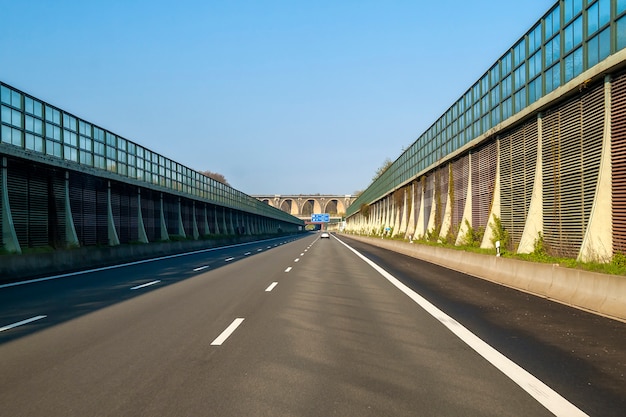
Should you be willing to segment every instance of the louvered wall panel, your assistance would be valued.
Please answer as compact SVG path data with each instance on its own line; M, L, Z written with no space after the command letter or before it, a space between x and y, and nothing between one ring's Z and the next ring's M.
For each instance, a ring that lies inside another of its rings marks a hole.
M142 189L141 194L141 204L142 216L146 234L148 241L151 242L159 241L161 239L160 232L160 195L149 190Z
M467 155L452 164L453 184L452 219L451 230L453 238L456 239L463 219L463 215L466 202L469 177L469 156Z
M96 199L95 182L92 177L77 174L70 174L70 203L78 239L81 246L89 246L97 244L96 209Z
M22 248L27 248L29 243L28 216L29 203L28 190L28 168L14 160L8 159L7 180L8 196L15 232L19 243Z
M164 212L167 230L169 235L180 235L182 231L179 230L178 213L178 199L174 197L163 196L163 200Z
M626 74L622 74L614 79L611 88L611 133L612 141L611 145L612 157L612 210L613 240L614 252L624 254L626 254Z
M205 234L205 228L204 230L205 220L205 209L206 205L204 203L200 203L196 202L195 207L195 216L196 222L198 229L198 231L201 236Z
M111 187L111 206L114 226L120 243L124 242L127 237L123 232L121 225L122 221L122 197L114 183Z
M493 199L497 166L497 143L493 141L472 154L472 227L477 230L486 230Z
M555 109L545 118L543 135L544 141L543 151L544 169L544 239L553 254L557 256L577 257L589 220L595 194L600 165L602 136L604 121L604 102L603 87L600 85L587 92L581 97L572 100Z
M538 134L536 120L521 126L505 135L500 140L501 210L501 219L503 227L508 231L511 241L512 250L516 250L521 239L528 214L532 192L536 162Z
M138 209L137 190L135 187L125 186L128 205L127 211L128 215L128 228L129 242L135 242L139 240L139 224Z
M415 231L417 227L417 222L419 215L421 207L421 199L422 191L421 182L418 180L414 180L412 184L413 212L413 222L412 227Z
M431 173L425 176L424 213L423 219L424 223L423 226L426 233L428 233L428 226L433 204L434 197L435 179L435 175Z
M111 192L112 190L113 214L116 228L120 243L126 243L138 241L137 216L137 192L135 188L121 183L112 183Z
M109 244L108 225L108 181L96 178L93 184L95 186L96 198L96 234L97 244L105 246Z
M27 172L28 202L28 247L44 247L48 245L48 204L49 202L47 170L37 166L31 166ZM28 169L28 165L24 166Z
M0 166L0 214L3 214L3 210L5 210L5 207L3 205L3 201L4 199L2 198L4 190L4 181L3 179L5 170L3 168L1 164ZM5 243L3 240L4 233L3 228L3 222L1 218L0 219L0 252L4 247ZM2 157L0 153L0 162Z
M49 220L49 234L50 232L49 243L54 247L59 248L67 246L66 229L65 183L65 175L64 171L50 170L50 183Z
M436 183L438 197L434 203L439 205L436 208L436 229L440 231L442 225L445 212L446 212L449 188L449 166L447 165L437 170L435 175L437 184Z
M193 209L191 201L185 199L181 199L181 215L183 222L184 231L187 236L193 236Z

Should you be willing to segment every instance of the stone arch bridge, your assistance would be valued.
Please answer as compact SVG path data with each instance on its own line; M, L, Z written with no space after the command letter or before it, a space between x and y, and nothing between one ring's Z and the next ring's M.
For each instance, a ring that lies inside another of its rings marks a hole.
M260 195L252 196L272 206L278 208L287 213L305 220L310 220L312 213L326 213L330 214L331 220L338 221L344 217L347 209L357 196L347 195L323 195L319 194L313 195L307 195L301 194L299 195Z

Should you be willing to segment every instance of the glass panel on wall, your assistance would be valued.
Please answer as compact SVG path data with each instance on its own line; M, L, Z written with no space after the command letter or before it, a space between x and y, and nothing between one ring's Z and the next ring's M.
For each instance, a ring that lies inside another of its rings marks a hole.
M0 101L3 103L22 110L21 94L17 92L12 90L5 86L0 86Z
M565 0L563 5L564 9L564 22L567 23L579 13L582 11L583 4L583 0Z
M540 50L533 55L529 58L528 65L528 77L531 79L541 72L542 68L542 51Z
M491 85L494 86L500 81L500 68L498 62L490 71Z
M587 12L588 19L587 30L587 35L590 36L597 32L601 28L609 22L610 18L610 0L600 0L590 6Z
M526 67L527 66L523 65L517 69L515 70L514 77L514 85L515 85L514 89L516 90L522 87L526 82Z
M558 63L549 69L545 73L545 90L546 94L552 91L560 86L560 63Z
M523 88L518 92L514 95L515 113L519 112L520 111L526 107L526 88Z
M26 149L27 149L43 153L44 149L44 141L42 137L26 133L25 136L25 143Z
M581 16L568 26L564 30L564 52L566 53L570 51L581 43L583 38L582 17Z
M537 100L542 97L542 77L540 74L538 77L529 83L529 103L527 104L531 104Z
M77 121L75 117L65 114L63 114L63 127L68 130L77 131Z
M545 49L545 63L546 67L551 65L559 59L561 54L560 51L560 35L556 35L551 41L546 44Z
M617 50L625 49L626 45L626 17L623 17L616 22L617 36Z
M598 35L589 40L588 45L587 68L590 68L607 57L610 53L610 28L607 28Z
M500 100L500 91L499 86L497 86L491 90L491 105L495 107L496 106L499 104Z
M25 112L34 116L41 118L43 117L43 107L42 103L29 97L25 97L24 100L25 108Z
M4 143L12 144L13 145L23 147L22 138L22 130L9 127L10 126L2 125L0 133L0 141Z
M27 131L35 134L41 136L43 135L43 121L40 119L29 116L25 116L25 128Z
M500 107L497 107L493 109L491 113L492 122L492 126L496 126L499 122L500 124Z
M512 76L507 76L502 82L502 97L505 98L511 95L512 91Z
M525 39L522 39L513 49L514 62L514 66L519 66L525 60L526 56L526 44Z
M0 106L0 120L4 123L9 124L17 128L23 128L22 115L20 111L12 109L6 106Z
M528 35L528 46L529 54L534 53L538 49L539 49L542 43L541 26L541 22L533 28Z
M560 29L560 8L558 5L545 19L545 35L546 39L550 39L553 35L558 33Z
M511 53L509 51L502 59L502 75L505 76L512 71Z
M61 115L60 111L56 109L49 106L45 106L45 118L47 122L53 123L57 125L61 125Z
M502 104L502 119L503 121L507 119L511 116L512 116L512 110L513 112L512 103L513 103L511 98L507 98Z
M578 75L582 74L583 68L583 51L581 47L568 56L564 59L564 70L565 82L569 81Z

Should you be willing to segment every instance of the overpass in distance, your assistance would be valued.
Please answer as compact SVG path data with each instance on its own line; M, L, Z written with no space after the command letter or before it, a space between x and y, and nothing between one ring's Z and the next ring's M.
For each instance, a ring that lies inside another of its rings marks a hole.
M326 213L330 215L332 224L338 222L343 219L348 208L357 197L347 194L343 195L321 194L309 194L283 195L275 194L273 195L252 195L257 199L268 205L279 209L284 212L288 213L305 221L311 221L311 214L318 213Z

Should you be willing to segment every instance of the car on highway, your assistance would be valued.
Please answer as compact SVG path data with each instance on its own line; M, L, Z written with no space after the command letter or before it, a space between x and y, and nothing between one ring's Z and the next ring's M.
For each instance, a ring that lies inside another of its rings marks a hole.
M322 232L320 236L320 238L330 238L330 234L326 232Z

